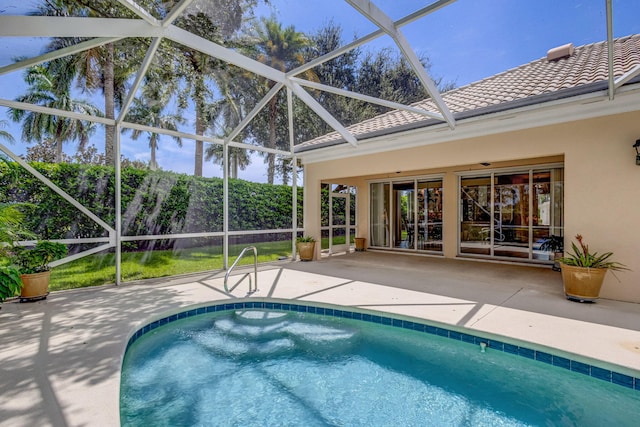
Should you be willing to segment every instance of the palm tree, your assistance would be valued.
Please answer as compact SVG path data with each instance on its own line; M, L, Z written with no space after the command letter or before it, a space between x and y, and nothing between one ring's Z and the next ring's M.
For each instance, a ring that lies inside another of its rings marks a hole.
M195 1L187 8L176 22L176 25L201 37L219 44L227 44L242 26L245 15L250 12L255 5L255 0L217 0L215 1ZM195 111L195 135L203 135L207 127L207 117L211 115L208 103L213 93L209 88L210 84L215 78L214 73L226 67L225 63L196 50L184 46L180 46L182 57L176 74L183 76L186 82L182 96L188 96L193 100ZM203 141L196 140L195 155L194 175L202 176L204 153ZM165 3L168 10L179 1L174 0Z
M104 96L104 117L111 119L115 119L115 107L120 104L125 95L127 78L135 71L135 62L131 57L144 54L144 49L140 48L141 41L137 39L127 39L116 43L111 43L81 52L77 54L58 59L51 62L51 69L59 68L58 74L66 73L71 80L77 77L79 85L90 92L101 90ZM40 3L33 15L60 16L119 17L135 17L130 11L115 2L108 0L71 0L53 0ZM105 164L114 164L115 126L105 125ZM86 39L79 38L54 38L47 47L47 51L53 51L76 44Z
M180 46L181 56L176 74L183 76L186 84L183 85L182 98L192 98L195 110L195 135L203 135L207 127L208 103L213 93L209 88L211 76L214 70L225 66L222 62L203 53L191 48ZM179 26L197 34L202 37L215 42L221 42L221 35L214 24L211 16L207 13L199 12L195 13L188 13L179 19ZM195 140L194 176L202 176L203 171L204 145L202 140Z
M296 66L304 63L303 51L311 43L304 34L295 30L294 26L289 26L283 29L281 24L273 18L262 18L262 26L257 28L258 38L255 48L257 52L257 60L271 67L283 72ZM274 96L268 103L268 122L269 136L265 144L267 148L277 148L276 134L279 103L279 96ZM268 182L273 185L276 169L275 164L276 154L266 153L268 166L267 171ZM262 80L267 87L267 91L271 89L275 83L268 80Z
M54 141L56 145L56 162L62 162L62 148L64 142L75 140L79 141L79 149L83 149L87 143L90 135L95 132L95 125L90 122L42 113L28 111L11 108L9 112L11 119L16 122L22 121L22 139L26 142L40 142L48 138ZM24 76L25 81L29 86L27 93L15 99L16 101L94 116L101 115L99 109L87 101L72 98L71 92L68 82L64 78L58 79L43 64L27 69Z
M166 114L165 109L178 91L180 81L173 71L172 67L174 58L178 53L175 49L171 49L165 45L156 57L153 65L148 69L142 89L142 96L134 99L127 116L129 121L148 126L166 130L177 131L179 124L186 123L180 112L182 106L178 98L178 112L174 114ZM149 167L153 170L157 169L158 165L156 158L156 153L158 149L159 134L155 132L148 132L149 147L151 151ZM143 132L132 128L132 139L137 140ZM182 148L182 137L172 136L178 145ZM122 133L126 132L131 129L123 128Z
M76 79L79 86L91 93L101 89L104 97L104 114L106 118L114 119L116 107L121 105L126 93L126 81L133 72L132 61L126 64L121 60L116 67L114 58L116 47L112 42L105 45L52 61L50 68L57 73L64 74L72 81ZM110 125L105 125L105 141L104 145L105 161L107 165L112 165L114 161L115 127ZM48 50L53 51L79 43L82 39L59 38L52 41L48 46ZM120 51L125 49L134 50L131 46L125 47L122 41L118 46ZM132 44L130 39L126 43ZM145 49L138 48L139 52ZM139 45L139 41L133 40Z
M12 143L15 141L11 133L8 132L2 129L8 126L8 122L5 120L0 120L0 138L9 142Z
M134 98L133 104L127 116L128 120L136 123L154 127L160 129L178 131L177 125L185 122L181 115L173 114L164 114L164 107L166 104L165 100L159 99L153 99L150 97ZM148 132L149 147L151 151L150 160L150 169L155 170L158 166L156 158L156 152L158 148L158 143L159 137L158 133ZM144 131L136 129L123 129L123 132L132 131L132 136L133 140L137 140ZM182 139L176 135L172 137L181 148L182 145Z
M247 92L242 78L244 73L240 70L234 67L227 67L216 71L214 78L218 84L218 88L223 97L212 104L210 110L211 117L209 119L210 126L217 130L222 138L226 137L240 122L242 118L243 101ZM231 178L238 178L238 170L244 170L251 162L250 152L245 149L234 147L229 147L229 173ZM205 158L208 161L213 159L214 163L222 165L224 161L223 152L223 148L221 145L213 144L206 149Z

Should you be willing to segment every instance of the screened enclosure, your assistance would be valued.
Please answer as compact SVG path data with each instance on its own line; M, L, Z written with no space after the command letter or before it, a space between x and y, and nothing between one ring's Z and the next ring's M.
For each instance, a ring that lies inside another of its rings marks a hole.
M60 288L78 286L71 272L90 272L86 285L227 268L245 246L258 246L261 263L295 256L295 237L305 234L303 151L314 149L312 142L331 134L318 148L327 148L340 141L357 150L361 141L351 127L393 110L443 124L448 131L456 130L456 119L440 93L505 70L504 64L487 67L492 61L477 61L477 51L456 64L440 51L452 34L461 34L464 28L490 32L478 19L477 5L470 1L407 2L355 0L305 3L249 0L203 0L159 1L147 0L31 2L1 0L0 5L0 126L1 176L0 203L24 203L28 227L38 239L57 240L69 246L71 256L59 262ZM370 244L421 252L442 252L442 185L435 176L408 182L386 181L367 188L346 187L339 182L321 183L321 202L320 247L330 252L349 250L356 232L356 209L370 209ZM468 227L461 223L460 252L473 251L476 245L496 256L507 241L512 252L536 258L535 237L539 226L550 232L557 226L544 204L554 202L554 184L563 181L556 171L527 171L527 177L483 177L490 181L467 200L484 197L486 202ZM608 1L580 10L597 20L603 38L615 36L610 20L633 15L633 5ZM356 207L357 191L371 192L372 205ZM455 23L448 31L437 26L443 16ZM581 2L571 2L561 11L570 16ZM477 72L458 80L457 69ZM429 99L429 108L417 107L414 102ZM481 10L499 20L499 11ZM524 222L522 217L550 219ZM538 27L532 35L548 32Z

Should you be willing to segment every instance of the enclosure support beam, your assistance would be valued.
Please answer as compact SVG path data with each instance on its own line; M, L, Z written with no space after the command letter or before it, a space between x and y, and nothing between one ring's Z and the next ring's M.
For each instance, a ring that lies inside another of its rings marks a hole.
M294 155L291 160L292 162L292 226L293 230L292 235L292 259L296 261L296 241L298 224L297 223L297 157ZM294 153L295 138L293 114L293 94L290 88L287 88L287 103L288 115L289 137L289 144L291 153Z
M122 190L122 175L120 157L121 159L121 141L120 134L121 128L119 124L116 124L114 132L115 133L114 150L115 182L115 230L116 228L115 237L115 284L120 286L122 278L121 264L122 258L122 202L121 198Z
M442 98L440 93L435 84L426 71L420 60L401 31L387 15L369 0L346 0L349 4L386 33L392 38L429 94L451 129L455 128L455 120L452 114Z
M143 20L133 19L116 18L41 16L30 16L0 15L0 37L79 37L83 38L104 37L162 37L164 29L159 26L154 26Z
M606 0L606 14L607 36L608 64L608 83L609 100L614 100L615 94L614 69L613 62L614 58L613 35L612 1L613 0Z
M283 83L276 83L269 91L240 122L225 139L225 143L226 142L233 140L251 121L278 92L284 85Z
M358 142L356 138L316 100L303 88L297 83L291 81L291 87L294 93L319 116L323 120L336 131L348 142L353 146L357 146Z
M223 266L224 270L227 270L229 266L229 252L228 248L229 244L229 210L228 206L229 202L229 147L226 142L223 146L223 230L224 234L223 241Z
M618 88L637 76L640 75L640 65L637 65L634 67L626 73L618 77L614 82L614 87L617 91Z
M144 20L150 24L155 26L159 26L160 22L147 11L134 1L130 0L118 0L118 2Z
M38 56L13 63L0 68L0 75L34 66L39 64L57 59L84 51L110 43L112 43L122 39L121 37L108 37L106 38L96 38L79 43L74 45L50 52Z
M77 201L67 193L45 177L22 159L2 144L0 144L0 150L43 183L50 188L68 202L94 221L109 233L109 237L107 239L108 243L73 255L50 263L52 267L58 266L82 257L96 253L114 246L116 239L116 231ZM98 238L94 241L104 241L103 238Z
M388 101L378 98L350 91L332 87L324 84L313 82L307 80L294 77L290 77L291 80L303 86L355 99L370 103L421 115L444 121L444 117L440 114L420 108L413 107L402 104L396 102Z
M4 106L10 108L27 111L31 111L50 115L82 120L95 123L99 123L112 126L115 125L115 120L102 117L89 115L78 113L72 111L46 107L38 105L4 99L0 99L0 106Z
M0 143L0 151L4 152L4 153L34 176L69 203L86 215L103 228L111 235L115 233L114 229L81 204L71 196L35 169L20 157L14 153L7 147Z
M161 26L163 27L167 27L173 23L178 17L194 0L181 0L170 12L163 20Z
M155 38L148 49L144 59L133 83L130 89L126 99L121 108L117 122L121 123L126 116L138 90L149 67L160 45L162 38Z
M384 35L385 33L381 28L348 44L334 50L320 57L314 59L288 72L286 76L295 76L337 57ZM421 9L394 22L394 25L398 28L413 22L446 6L457 0L439 0Z

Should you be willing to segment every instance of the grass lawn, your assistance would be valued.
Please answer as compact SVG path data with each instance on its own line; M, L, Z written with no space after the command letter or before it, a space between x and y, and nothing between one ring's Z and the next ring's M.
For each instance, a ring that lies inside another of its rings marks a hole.
M123 252L121 267L123 281L127 281L168 276L214 270L221 270L223 266L222 246L160 251L138 252ZM115 282L115 253L104 253L88 256L52 269L50 291L101 285ZM291 257L291 241L280 241L278 242L256 243L259 263L275 261L282 257ZM229 266L233 263L236 257L246 245L237 245L229 247L230 255ZM240 262L240 266L254 263L252 253L247 253Z

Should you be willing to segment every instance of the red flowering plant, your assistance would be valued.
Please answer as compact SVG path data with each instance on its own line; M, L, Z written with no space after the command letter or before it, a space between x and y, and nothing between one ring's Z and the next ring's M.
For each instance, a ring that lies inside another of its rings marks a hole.
M611 252L607 252L600 254L597 252L589 252L589 246L585 243L584 243L582 235L577 234L575 238L578 242L580 246L579 247L574 243L572 241L572 253L570 253L566 256L559 259L559 262L566 265L593 268L605 268L616 271L629 270L625 265L610 259L614 254Z

